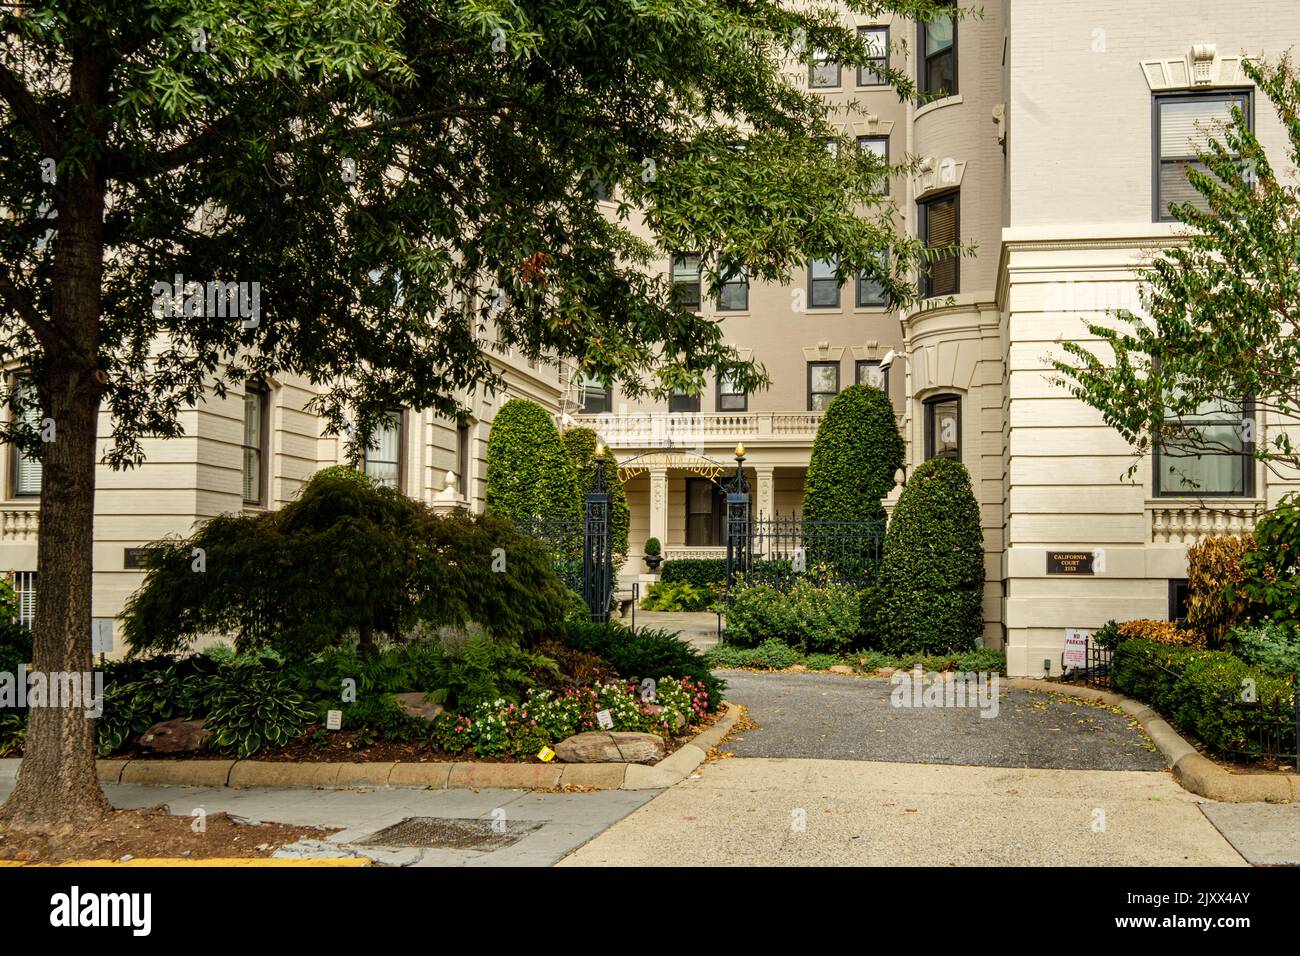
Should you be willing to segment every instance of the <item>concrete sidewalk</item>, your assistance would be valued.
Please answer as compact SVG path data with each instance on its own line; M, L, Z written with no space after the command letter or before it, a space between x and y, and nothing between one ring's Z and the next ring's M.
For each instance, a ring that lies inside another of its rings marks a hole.
M1166 772L1097 771L947 766L842 760L735 758L704 765L698 776L673 787L561 861L562 866L755 865L991 866L1002 865L1240 866L1246 862L1203 815L1197 799L1180 788Z
M332 837L279 851L276 856L365 856L382 864L398 866L549 866L661 792L612 790L587 793L551 793L493 789L475 790L250 788L245 789L109 784L103 788L114 806L125 809L166 804L171 813L187 817L198 807L208 813L225 812L253 820L342 829ZM421 848L388 848L350 844L410 817L495 821L527 831L515 844L492 850ZM0 802L13 788L12 774L0 779Z

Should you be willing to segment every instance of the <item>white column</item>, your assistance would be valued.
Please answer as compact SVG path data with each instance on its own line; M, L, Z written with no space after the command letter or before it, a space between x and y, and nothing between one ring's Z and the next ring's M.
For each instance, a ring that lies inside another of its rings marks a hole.
M774 514L774 466L761 466L755 468L757 491L754 507L756 513L755 517L770 519Z
M668 519L667 514L668 484L667 467L662 467L650 468L650 536L658 538L662 546L666 547L668 543L667 538Z

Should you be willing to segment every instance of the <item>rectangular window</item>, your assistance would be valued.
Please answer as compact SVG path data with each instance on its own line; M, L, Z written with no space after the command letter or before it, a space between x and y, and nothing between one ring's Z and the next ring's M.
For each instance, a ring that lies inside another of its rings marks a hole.
M882 308L888 306L888 299L882 283L868 275L865 270L860 270L857 277L855 303L858 308ZM882 271L889 271L889 251L881 251L880 256Z
M840 304L840 293L837 273L838 263L836 258L812 260L809 264L809 307L814 308L838 308Z
M722 282L718 296L718 311L743 311L749 308L749 289L747 276L742 265L731 264L723 266L722 273Z
M840 86L840 64L828 58L825 51L816 51L815 59L809 68L809 88L836 88Z
M399 410L389 413L383 422L372 434L370 446L366 449L364 462L365 472L378 486L399 490L401 486L401 448L402 414Z
M889 145L889 138L885 136L859 136L857 140L858 147L862 150L875 154L887 166L890 160ZM882 174L877 186L880 192L885 194L889 193L890 181L889 171L885 170Z
M246 384L243 406L242 473L242 496L245 504L261 505L265 503L264 487L267 432L267 393L264 387L257 383L251 382Z
M889 42L889 28L884 26L859 27L859 36L872 55L871 66L858 66L857 86L876 86L887 85L887 81L883 75L883 70L888 67Z
M718 379L717 411L722 412L742 412L747 410L747 393L739 389L730 375L723 375Z
M918 202L918 224L920 241L928 249L938 249L958 244L960 240L959 192L953 191ZM931 261L923 267L921 278L921 294L924 298L958 294L960 287L960 260L954 251Z
M19 571L14 574L13 584L17 608L17 622L31 627L35 616L37 591L36 587L37 577L37 571Z
M711 480L700 478L687 478L686 483L686 545L698 547L719 546L724 543L722 527L725 505L715 484Z
M809 362L808 367L808 410L813 411L822 411L828 407L840 390L840 368L838 362Z
M860 385L869 385L881 390L887 395L889 391L888 378L888 368L883 366L879 360L860 360L855 363L856 383Z
M1254 426L1253 413L1248 403L1216 402L1205 402L1191 413L1168 417L1155 446L1153 484L1156 497L1251 497L1254 493L1253 445L1250 440Z
M1192 185L1186 176L1190 169L1207 170L1195 157L1207 148L1211 137L1223 142L1223 130L1232 125L1232 108L1237 107L1243 111L1248 122L1253 124L1250 92L1233 92L1157 94L1154 99L1154 121L1153 142L1155 151L1153 179L1154 199L1154 218L1158 221L1170 221L1174 219L1169 210L1171 204L1190 203L1203 210L1209 209L1206 200Z
M927 459L938 458L949 458L960 461L961 457L960 431L961 427L961 400L957 395L941 395L924 401L925 419L925 453Z
M918 25L918 48L920 52L919 73L917 87L923 101L955 94L957 90L957 33L955 16L949 14ZM955 6L955 0L940 0L940 5Z
M469 475L471 455L472 435L472 427L468 424L462 424L457 426L457 494L461 500L469 500Z
M700 411L700 398L698 392L694 394L679 390L673 390L669 399L669 412L674 413L691 413Z
M12 452L11 463L13 478L13 493L15 497L39 496L42 488L42 466L41 459L23 452L16 446L11 446ZM31 402L23 414L23 419L29 427L39 430L42 422L42 412L35 404L35 386L29 382L19 385L25 399Z
M1181 621L1186 619L1187 615L1189 592L1189 584L1188 579L1170 579L1168 583L1168 621Z
M594 415L612 412L612 387L608 386L591 376L584 376L580 379L579 387L581 406L581 415Z
M701 257L696 254L678 254L673 256L671 278L674 304L680 308L691 311L699 310L701 302L701 279L700 275Z

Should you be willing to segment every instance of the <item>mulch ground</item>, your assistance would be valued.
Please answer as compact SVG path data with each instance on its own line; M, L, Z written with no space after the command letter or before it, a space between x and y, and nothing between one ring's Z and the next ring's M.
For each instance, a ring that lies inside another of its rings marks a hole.
M190 816L173 816L162 806L141 809L113 811L97 824L78 827L70 832L31 834L0 829L0 859L48 863L72 860L121 860L133 858L177 857L194 859L217 858L269 858L279 847L304 839L320 839L338 831L333 829L244 821L224 813L209 813L202 819L202 832L194 832L199 820Z

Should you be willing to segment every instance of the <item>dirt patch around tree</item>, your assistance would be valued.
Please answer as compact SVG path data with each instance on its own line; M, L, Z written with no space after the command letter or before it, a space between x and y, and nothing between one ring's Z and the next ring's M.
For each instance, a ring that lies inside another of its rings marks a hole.
M304 839L321 839L339 830L334 829L248 821L221 812L206 814L200 825L197 817L172 815L163 805L142 809L113 811L99 823L75 828L68 832L32 834L0 828L0 860L54 863L75 860L123 860L149 858L268 858L282 846Z

